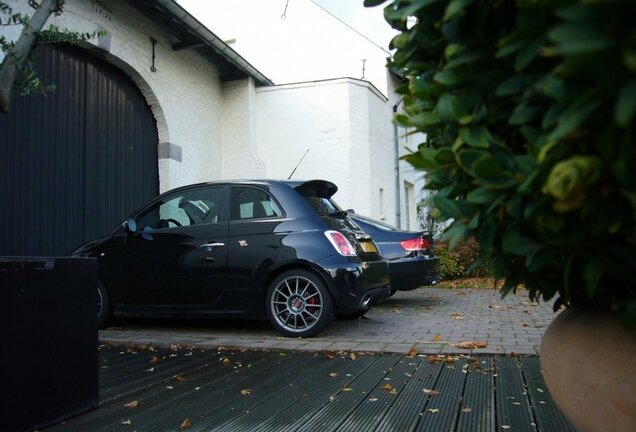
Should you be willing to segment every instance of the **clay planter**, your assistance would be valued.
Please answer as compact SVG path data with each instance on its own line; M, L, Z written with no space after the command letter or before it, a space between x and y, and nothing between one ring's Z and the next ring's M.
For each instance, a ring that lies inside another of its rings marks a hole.
M603 312L578 310L570 308L559 315L549 327L543 338L541 349L541 360L543 375L553 399L567 418L580 432L597 431L636 431L636 330L628 331L619 323L618 316Z

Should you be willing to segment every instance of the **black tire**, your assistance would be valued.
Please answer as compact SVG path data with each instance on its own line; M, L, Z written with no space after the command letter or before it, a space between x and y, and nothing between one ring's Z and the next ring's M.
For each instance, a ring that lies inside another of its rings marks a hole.
M366 309L368 310L361 310L351 313L344 314L336 313L334 317L338 320L352 320L357 319L364 316L370 309Z
M266 300L266 312L271 323L283 335L291 337L310 337L324 330L332 320L334 307L332 297L324 282L316 275L306 270L294 269L283 273L274 279L268 289Z
M98 281L97 294L98 311L97 318L97 325L98 329L102 329L107 325L111 318L112 314L112 307L110 301L109 295L105 287L101 281Z

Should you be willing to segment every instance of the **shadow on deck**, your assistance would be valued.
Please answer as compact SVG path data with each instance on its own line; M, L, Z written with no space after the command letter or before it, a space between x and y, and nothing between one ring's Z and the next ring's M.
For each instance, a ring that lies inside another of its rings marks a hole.
M175 347L171 350L101 346L100 351L100 408L47 429L51 431L127 430L132 431L346 431L574 431L554 404L543 381L537 356L413 356L355 353L313 353L204 350Z

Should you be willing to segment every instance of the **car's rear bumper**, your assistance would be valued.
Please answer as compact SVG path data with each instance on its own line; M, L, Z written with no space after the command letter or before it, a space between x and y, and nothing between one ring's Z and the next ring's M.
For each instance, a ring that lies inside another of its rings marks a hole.
M368 262L363 262L356 258L349 258L341 256L332 256L317 262L329 275L328 282L335 300L335 312L341 314L351 313L366 309L383 301L390 294L389 274L388 263L383 260Z
M439 280L439 258L432 256L425 256L421 256L402 258L389 261L390 277L391 286L393 290L404 291L412 290L422 286L436 284Z

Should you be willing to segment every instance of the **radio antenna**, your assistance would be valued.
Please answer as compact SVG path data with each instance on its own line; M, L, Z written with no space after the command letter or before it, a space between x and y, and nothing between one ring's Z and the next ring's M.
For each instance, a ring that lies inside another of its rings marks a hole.
M301 158L300 160L289 176L288 179L288 180L291 179L291 178L297 169L300 164L303 160L307 154L309 152L310 148L308 148Z

